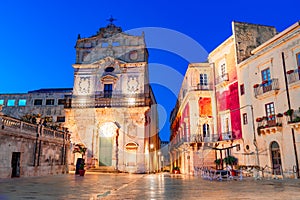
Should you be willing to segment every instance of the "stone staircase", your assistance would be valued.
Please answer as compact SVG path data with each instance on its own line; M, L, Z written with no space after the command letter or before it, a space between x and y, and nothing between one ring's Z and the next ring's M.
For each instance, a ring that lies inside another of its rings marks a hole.
M118 169L117 171L113 166L100 166L96 168L91 168L86 171L88 172L103 173L119 173Z

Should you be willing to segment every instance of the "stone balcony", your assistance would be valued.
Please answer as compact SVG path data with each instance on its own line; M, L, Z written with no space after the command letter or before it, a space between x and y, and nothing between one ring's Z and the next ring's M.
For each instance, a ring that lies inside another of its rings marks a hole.
M290 128L299 129L300 131L300 111L299 109L294 111L293 111L291 116L287 116L287 118L288 124L292 127Z
M299 85L300 85L300 69L298 66L298 69L294 70L290 70L286 72L287 75L288 83L290 86Z
M261 121L257 120L257 126L258 134L269 134L279 132L283 131L282 130L282 117L278 117L274 115L275 116L263 117Z
M220 84L225 84L228 80L229 82L229 74L227 73L226 73L222 74L222 75L217 77L216 79L216 83L217 85Z
M263 99L269 96L271 96L277 94L280 88L279 87L278 79L274 79L276 78L267 81L264 81L260 84L256 84L252 87L254 87L254 92L255 98L259 99Z
M151 99L148 94L140 93L142 94L128 94L116 93L112 93L109 95L105 93L101 93L94 95L90 96L86 95L87 96L70 96L72 95L64 97L66 98L65 108L95 108L116 107L132 107L149 106L151 103Z

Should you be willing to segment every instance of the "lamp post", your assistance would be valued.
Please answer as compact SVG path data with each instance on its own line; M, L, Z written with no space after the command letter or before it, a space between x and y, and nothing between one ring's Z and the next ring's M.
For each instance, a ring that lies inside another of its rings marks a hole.
M162 152L158 151L158 171L161 171L161 153Z
M153 147L154 149L154 145L152 144L150 144L149 157L149 174L150 174L152 167L152 162L151 159L152 161L151 156L152 152L151 154Z

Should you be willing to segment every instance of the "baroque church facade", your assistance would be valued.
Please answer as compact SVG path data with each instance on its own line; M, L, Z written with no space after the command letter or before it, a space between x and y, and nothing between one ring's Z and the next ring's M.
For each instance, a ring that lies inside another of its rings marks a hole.
M158 124L158 119L156 107L156 101L152 90L149 84L148 61L148 52L146 47L144 33L139 36L129 35L123 32L121 28L116 26L112 19L106 27L100 28L96 35L86 38L78 37L76 44L76 62L73 66L74 70L74 81L73 94L66 98L65 112L66 118L65 126L68 127L71 134L71 140L73 145L82 144L88 149L84 157L88 168L110 168L122 172L143 173L157 170L157 159L159 147ZM81 155L73 154L70 159L70 168L74 167L77 159Z

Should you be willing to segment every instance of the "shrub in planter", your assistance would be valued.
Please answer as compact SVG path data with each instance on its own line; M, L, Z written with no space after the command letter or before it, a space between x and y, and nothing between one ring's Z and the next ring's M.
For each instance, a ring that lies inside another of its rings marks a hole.
M223 161L228 165L236 165L238 161L238 159L233 156L228 156L224 158Z
M221 159L217 159L213 162L217 165L220 165L221 163Z
M284 111L284 115L289 116L291 116L293 114L294 110L292 109L287 110L285 113Z

